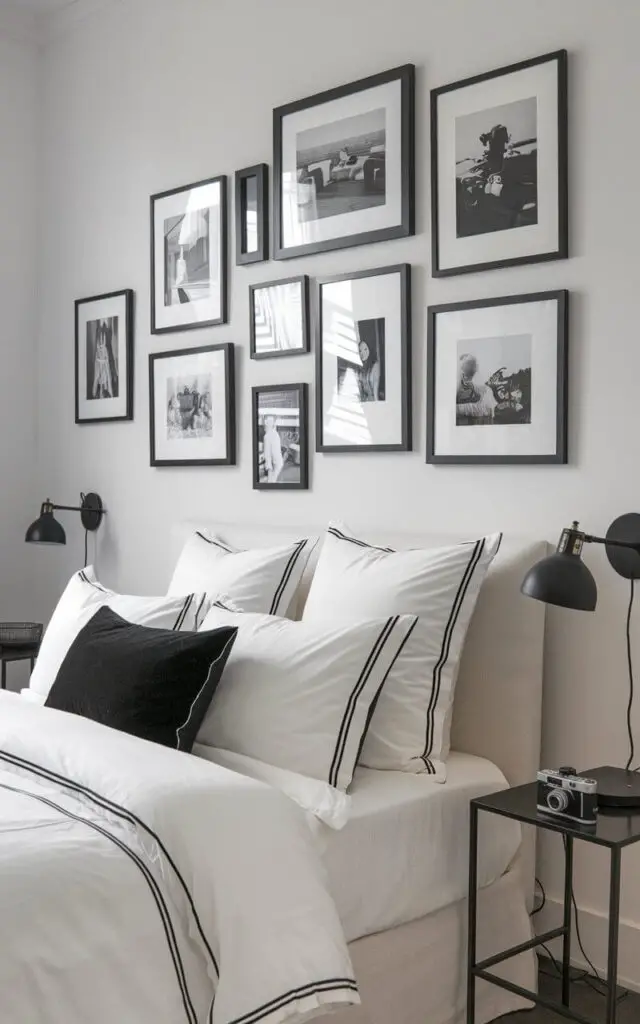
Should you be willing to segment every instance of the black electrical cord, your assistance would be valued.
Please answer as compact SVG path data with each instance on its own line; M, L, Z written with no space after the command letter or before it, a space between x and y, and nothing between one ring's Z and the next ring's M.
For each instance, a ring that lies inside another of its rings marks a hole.
M88 563L88 534L89 530L85 529L84 540L84 566L86 567Z
M626 639L627 657L629 680L629 697L627 709L627 726L629 741L629 757L626 766L627 771L630 769L635 756L635 749L632 722L632 713L634 698L634 680L632 656L631 641L631 632L630 628L635 589L635 581L632 577L630 581L630 594L626 622Z
M546 892L544 887L541 881L536 876L535 881L535 885L540 889L541 897L541 903L530 912L530 917L533 917L540 913L544 907L546 903Z

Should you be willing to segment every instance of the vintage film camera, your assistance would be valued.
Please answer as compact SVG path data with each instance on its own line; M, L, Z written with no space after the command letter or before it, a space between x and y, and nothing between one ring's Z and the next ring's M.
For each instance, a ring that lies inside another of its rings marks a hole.
M537 795L537 811L565 821L585 825L595 825L597 821L597 784L595 780L578 776L575 769L571 767L561 767L557 771L543 770L537 773L538 788Z

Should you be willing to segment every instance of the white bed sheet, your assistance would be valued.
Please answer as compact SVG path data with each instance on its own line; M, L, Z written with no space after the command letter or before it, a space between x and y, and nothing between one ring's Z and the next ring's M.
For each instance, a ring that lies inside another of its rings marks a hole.
M468 885L469 800L509 786L500 769L486 759L454 751L447 760L447 783L435 783L426 775L358 768L350 790L351 804L349 820L343 829L337 832L315 819L312 826L328 875L330 891L334 897L348 942L417 919L465 897ZM478 885L484 887L501 877L513 859L522 840L519 823L493 815L479 815Z

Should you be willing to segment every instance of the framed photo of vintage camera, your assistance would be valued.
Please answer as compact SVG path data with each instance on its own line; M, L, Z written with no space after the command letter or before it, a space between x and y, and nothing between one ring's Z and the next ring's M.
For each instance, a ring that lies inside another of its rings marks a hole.
M253 474L253 489L265 490L308 489L307 383L265 385L252 388Z
M567 52L562 50L437 88L431 96L432 275L444 276L568 257L567 96Z
M279 107L274 110L274 165L273 182L274 258L281 259L412 235L414 231L414 65L407 65Z
M234 346L229 343L150 354L149 360L150 406L150 465L155 466L196 466L235 465L236 451Z

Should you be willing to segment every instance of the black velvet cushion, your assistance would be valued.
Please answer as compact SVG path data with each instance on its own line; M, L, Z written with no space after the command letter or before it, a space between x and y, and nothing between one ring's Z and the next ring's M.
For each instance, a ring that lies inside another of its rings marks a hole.
M190 751L221 676L237 632L236 627L224 627L196 633L160 629L129 623L104 605L80 631L66 655L46 701L46 706L77 714L133 735L184 751Z

